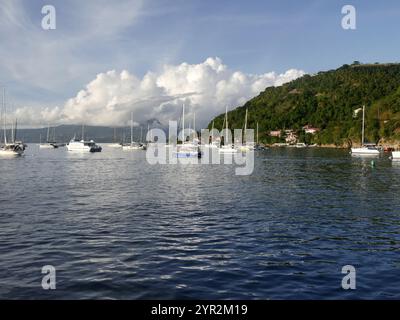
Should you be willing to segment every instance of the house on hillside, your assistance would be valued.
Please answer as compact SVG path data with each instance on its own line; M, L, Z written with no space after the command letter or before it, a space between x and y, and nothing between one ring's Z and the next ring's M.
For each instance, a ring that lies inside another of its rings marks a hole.
M303 129L307 135L308 132L308 134L312 134L313 135L320 131L320 129L318 128L316 128L310 125L307 125L303 127Z
M294 131L292 130L285 130L285 142L288 144L293 144L297 143L298 137Z
M272 137L280 137L281 135L281 130L273 130L275 131L270 131L269 135Z

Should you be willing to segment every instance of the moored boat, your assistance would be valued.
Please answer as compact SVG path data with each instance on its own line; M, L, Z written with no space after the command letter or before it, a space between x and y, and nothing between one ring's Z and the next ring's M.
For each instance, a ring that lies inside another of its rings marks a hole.
M226 132L226 136L224 136L224 144L218 149L220 153L225 154L232 154L237 153L238 150L235 147L232 143L228 143L230 139L229 138L229 129L228 122L227 109L226 107L225 120L224 120L226 127L225 126Z
M26 148L26 146L23 142L19 141L16 140L17 128L17 122L15 122L15 127L12 128L12 133L11 142L7 142L7 129L6 116L5 93L5 88L3 88L3 92L2 101L4 115L3 116L4 143L3 144L0 148L0 157L8 157L21 156L24 152Z
M102 147L98 145L92 140L86 141L84 138L84 126L82 126L82 138L81 140L77 139L74 137L66 146L68 151L77 152L92 152L90 153L96 152L100 152L102 151Z
M380 150L377 148L375 144L370 144L364 143L365 137L365 133L364 135L365 129L365 105L363 105L362 112L363 110L362 127L362 132L361 147L351 148L351 154L354 155L361 155L376 156L380 154Z
M392 154L391 159L394 160L400 160L400 151L392 151Z
M131 118L130 122L131 128L131 139L130 144L122 145L122 149L125 151L142 150L146 149L145 148L143 144L133 141L133 114L131 111Z
M176 158L201 158L202 154L197 138L194 138L193 141L186 141L187 135L186 137L185 126L185 109L183 104L182 111L182 144L177 145L176 149L173 153Z
M54 132L53 141L50 141L50 126L48 126L47 133L47 135L46 142L44 143L41 142L41 135L40 137L40 141L39 148L42 149L55 149L59 148L59 146L55 140L55 129L54 127Z
M75 139L72 139L67 145L67 149L68 151L79 152L100 152L102 151L102 147L98 145L92 140L88 141Z

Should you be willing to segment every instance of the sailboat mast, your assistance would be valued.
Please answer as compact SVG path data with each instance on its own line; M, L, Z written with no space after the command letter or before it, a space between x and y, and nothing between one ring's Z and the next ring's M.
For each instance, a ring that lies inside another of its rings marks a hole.
M226 105L225 120L224 118L225 123L226 131L225 129L224 144L225 146L229 144L227 144L229 140L228 124L227 110L227 106Z
M50 124L48 124L47 133L46 143L47 142L49 142L50 138Z
M13 142L14 144L17 140L17 123L18 125L17 121L17 117L15 120L15 121L13 133Z
M17 124L17 119L15 119L14 134L14 142L13 140L14 144L17 140L17 128L18 122Z
M246 108L245 118L244 133L244 140L243 138L244 142L246 140L247 126L247 125L248 109Z
M228 130L228 121L227 110L227 106L226 108L226 130Z
M6 114L5 97L5 88L3 88L2 104L3 106L4 117L3 121L4 120L3 124L4 134L4 143L7 144L7 139L6 122Z
M141 125L140 130L140 143L142 143L143 142L142 138L143 134L142 136L143 130L141 129L143 129Z
M362 128L362 139L361 146L364 146L364 142L365 130L365 105L363 105L363 113Z
M84 141L84 124L82 124L82 141Z
M182 113L183 111L182 118L182 133L183 131L182 143L184 143L186 139L185 132L185 107L183 103L183 107L182 111L183 109Z
M214 126L214 119L212 123L211 138L211 144L213 142L213 138Z
M191 134L191 125L190 121L188 121L189 123L188 130L189 140L190 142ZM185 139L186 141L186 136Z
M131 146L133 143L133 112L131 112Z

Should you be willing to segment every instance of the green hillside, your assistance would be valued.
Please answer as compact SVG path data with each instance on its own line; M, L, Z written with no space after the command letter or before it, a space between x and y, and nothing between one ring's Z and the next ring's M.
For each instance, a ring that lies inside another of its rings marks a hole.
M256 128L257 120L259 124L260 141L268 143L277 142L277 138L270 137L268 134L270 130L293 129L297 131L300 141L311 143L325 144L348 145L360 143L360 134L362 117L360 112L354 119L354 110L366 105L366 140L370 142L387 141L400 141L400 64L363 64L355 63L351 65L344 65L338 69L319 73L315 75L308 75L278 87L270 87L240 107L228 113L229 123L230 128L242 128L246 107L249 112L248 128ZM301 128L306 125L311 125L322 130L314 135L304 134ZM224 115L222 114L214 119L216 128L222 128ZM212 121L209 125L210 129Z

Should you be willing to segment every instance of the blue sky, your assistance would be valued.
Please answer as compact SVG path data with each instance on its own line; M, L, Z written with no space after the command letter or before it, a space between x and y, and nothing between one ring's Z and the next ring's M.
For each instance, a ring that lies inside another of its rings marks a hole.
M0 29L0 83L6 85L12 99L17 106L48 107L65 104L66 100L73 97L99 74L111 70L121 71L125 69L140 79L149 71L158 73L165 65L198 64L210 57L219 57L229 69L249 74L262 74L272 71L283 73L292 68L310 73L335 68L355 60L366 62L397 62L400 50L397 35L400 25L400 3L396 1L342 1L324 0L284 1L252 0L247 1L167 0L76 1L46 0L1 0ZM54 5L57 13L57 30L44 31L41 27L41 7L46 4ZM341 26L341 7L346 4L354 5L357 11L357 30L344 30Z

